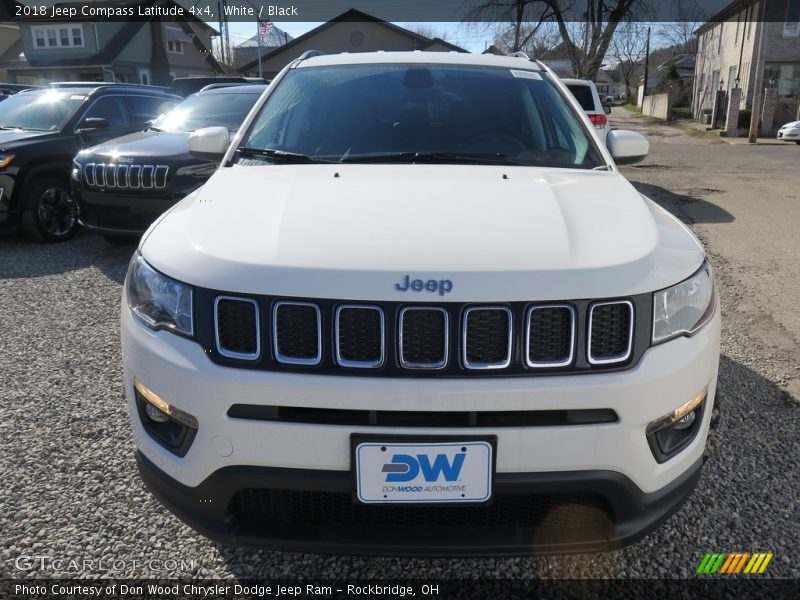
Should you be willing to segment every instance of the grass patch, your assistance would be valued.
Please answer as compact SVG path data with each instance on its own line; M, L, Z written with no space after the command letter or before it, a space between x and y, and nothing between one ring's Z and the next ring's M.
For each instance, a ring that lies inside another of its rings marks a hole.
M689 125L684 125L679 127L683 132L691 136L718 142L722 143L722 140L720 139L719 130L706 131Z

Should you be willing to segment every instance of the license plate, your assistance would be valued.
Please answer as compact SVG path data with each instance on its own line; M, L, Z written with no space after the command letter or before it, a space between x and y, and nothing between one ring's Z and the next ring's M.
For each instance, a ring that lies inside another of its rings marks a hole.
M361 503L396 503L400 504L447 503L478 503L487 501L491 498L493 467L493 445L487 440L454 441L443 442L387 442L373 441L357 443L354 449L354 463L357 497Z

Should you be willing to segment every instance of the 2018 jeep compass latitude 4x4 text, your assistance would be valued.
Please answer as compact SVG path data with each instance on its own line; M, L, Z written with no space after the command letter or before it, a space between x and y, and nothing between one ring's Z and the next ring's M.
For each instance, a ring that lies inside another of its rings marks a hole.
M615 164L643 159L648 141L633 132L611 131L604 146L569 91L545 66L521 57L389 52L300 57L277 76L232 141L214 128L194 132L191 150L222 155L221 166L205 185L177 204L148 230L130 264L123 297L122 328L125 383L142 478L167 507L199 531L223 542L302 551L424 555L511 554L611 549L635 541L680 508L698 479L717 383L720 321L711 269L696 238L672 216L639 193L620 175Z

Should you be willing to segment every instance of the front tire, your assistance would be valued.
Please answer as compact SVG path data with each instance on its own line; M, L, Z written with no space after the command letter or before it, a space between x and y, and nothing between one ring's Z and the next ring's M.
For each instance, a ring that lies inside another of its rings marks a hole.
M76 201L71 197L68 179L52 176L44 176L32 182L23 189L23 208L21 216L21 230L29 238L35 241L52 243L64 241L72 237L78 229L78 209Z

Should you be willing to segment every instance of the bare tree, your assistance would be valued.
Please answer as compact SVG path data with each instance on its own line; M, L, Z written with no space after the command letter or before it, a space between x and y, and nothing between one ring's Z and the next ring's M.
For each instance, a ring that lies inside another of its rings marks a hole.
M645 54L647 38L647 26L640 22L633 20L627 20L618 26L611 41L609 48L610 55L616 63L616 69L625 87L625 97L630 97L632 80L641 67L641 60Z
M405 28L411 31L429 39L437 38L443 40L447 40L447 32L443 31L441 32L435 27L429 23L405 23Z
M658 27L656 36L662 46L672 47L676 52L687 53L697 53L697 36L693 35L696 30L708 17L699 4L693 1L675 0L672 9L677 21L663 23Z
M523 50L535 36L545 22L553 17L552 10L544 0L484 0L480 5L468 12L468 19L473 22L481 22L500 23L500 30L497 34L498 39L502 39L503 49L509 52L514 52Z
M585 0L585 12L581 12L584 0L496 0L483 0L481 4L468 13L468 19L475 21L509 22L512 31L510 48L513 52L524 47L547 21L555 22L565 48L572 64L574 75L578 77L594 78L602 65L617 26L630 15L634 7L643 3L647 0Z
M542 0L551 9L569 57L576 77L595 78L604 60L612 38L619 24L629 16L640 0L587 0L582 22L568 21L575 16L573 5L567 0Z
M500 50L506 53L511 53L517 51L523 51L532 58L546 58L548 54L560 44L560 37L556 28L548 23L541 25L536 24L536 32L528 32L529 24L523 24L521 29L523 33L522 38L526 41L520 46L515 48L516 43L515 28L507 25L499 27L493 45Z

